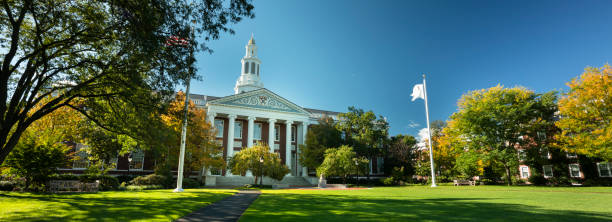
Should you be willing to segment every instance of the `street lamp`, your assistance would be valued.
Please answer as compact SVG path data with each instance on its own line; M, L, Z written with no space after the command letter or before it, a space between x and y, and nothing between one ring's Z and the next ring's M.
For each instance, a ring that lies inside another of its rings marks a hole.
M261 156L259 160L260 164L260 188L262 188L263 184L263 165L264 161L263 156L262 157Z
M356 172L357 177L356 175L356 182L357 180L356 184L358 188L359 185L359 177L358 179L359 174L359 170L358 165L359 167L358 160L355 160L356 170L357 174Z

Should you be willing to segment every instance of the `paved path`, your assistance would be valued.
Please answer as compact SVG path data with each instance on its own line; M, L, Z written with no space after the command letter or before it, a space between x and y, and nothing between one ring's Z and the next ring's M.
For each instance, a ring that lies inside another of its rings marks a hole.
M219 201L195 211L183 217L176 220L176 222L197 222L201 221L212 222L222 222L237 221L244 212L249 206L261 193L259 190L245 190Z

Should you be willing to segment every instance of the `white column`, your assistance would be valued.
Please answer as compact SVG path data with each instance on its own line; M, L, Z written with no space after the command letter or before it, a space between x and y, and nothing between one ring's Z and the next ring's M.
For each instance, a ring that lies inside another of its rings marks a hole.
M233 156L234 140L234 131L236 115L231 114L227 117L229 117L228 131L227 146L227 155L228 159Z
M268 143L270 150L271 153L274 153L274 149L275 133L275 125L276 119L268 119L269 126L268 139Z
M231 158L233 156L234 138L234 132L235 120L237 116L233 114L229 114L231 115L228 115L229 121L228 127L227 150L227 159ZM230 176L232 175L230 171L226 171L226 176Z
M248 119L248 128L247 143L247 147L252 147L253 145L254 123L255 117L251 116L249 116Z
M287 167L291 170L290 172L290 176L291 175L293 174L291 172L293 172L291 161L292 152L291 145L291 126L293 122L289 120L287 120L286 123L286 163Z
M308 123L306 122L304 122L301 124L302 128L302 134L300 142L300 144L305 144L306 134L307 136ZM308 177L308 171L307 167L303 166L302 169L302 176L306 177L307 175ZM301 148L300 150L300 155L301 153Z

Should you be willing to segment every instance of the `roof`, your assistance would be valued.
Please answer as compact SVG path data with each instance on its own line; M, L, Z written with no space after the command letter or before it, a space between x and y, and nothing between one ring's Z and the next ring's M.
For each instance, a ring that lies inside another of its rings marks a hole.
M190 97L195 100L201 100L206 102L216 100L222 98L229 97L227 96L223 97L212 96L199 94L195 94L191 93ZM341 113L340 112L330 111L317 109L307 108L302 108L305 110L313 114L320 114L328 116L336 116ZM229 95L229 96L233 96L234 95Z

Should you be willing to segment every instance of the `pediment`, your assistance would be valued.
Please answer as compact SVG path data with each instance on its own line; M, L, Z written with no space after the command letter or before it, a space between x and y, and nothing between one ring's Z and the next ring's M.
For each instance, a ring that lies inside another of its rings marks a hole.
M297 114L310 115L310 113L299 106L283 98L264 88L257 90L229 96L214 100L208 103L212 105L216 104L225 106L240 107L252 108L253 109L268 110L280 112L285 112Z

